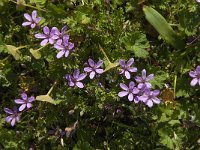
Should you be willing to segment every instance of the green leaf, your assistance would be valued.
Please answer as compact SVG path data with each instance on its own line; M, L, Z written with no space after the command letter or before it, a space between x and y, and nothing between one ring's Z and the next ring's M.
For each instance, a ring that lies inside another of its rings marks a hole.
M16 47L12 45L6 45L8 53L9 53L16 59L14 60L19 60L21 56L20 50L19 52L20 47Z
M146 49L150 47L148 40L146 39L146 35L140 32L136 32L134 33L129 34L131 33L129 33L125 35L126 36L122 38L122 42L125 44L125 48L130 51L133 51L136 57L145 58L147 57L149 53L148 52Z
M41 58L41 54L39 50L33 50L31 47L30 52L33 56L35 59L40 59Z
M56 100L56 101L51 97L48 95L40 95L36 97L36 100L41 101L47 102L55 105L60 103L62 101L60 100Z
M175 48L179 49L183 49L185 46L185 44L178 36L174 31L170 25L167 22L164 17L151 7L147 6L144 6L143 9L143 11L147 20L156 30L162 37L166 42L170 44Z
M104 71L105 72L118 66L119 64L119 62L116 62L108 64L108 67L107 65Z

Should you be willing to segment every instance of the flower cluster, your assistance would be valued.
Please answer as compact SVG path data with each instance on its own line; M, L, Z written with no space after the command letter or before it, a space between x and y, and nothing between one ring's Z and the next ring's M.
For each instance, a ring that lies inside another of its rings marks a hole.
M120 86L123 91L119 92L118 95L119 97L123 97L128 96L128 100L130 101L134 101L135 103L142 102L148 106L148 107L152 107L154 103L159 105L160 101L161 100L156 97L159 95L160 91L158 90L151 91L151 83L148 82L152 79L153 79L154 75L152 74L151 74L147 76L146 74L146 70L144 69L142 70L142 74L141 76L137 76L134 78L135 82L131 80L128 86L123 83L120 83ZM125 60L120 60L120 62L119 62L121 67L120 72L120 74L125 74L125 77L128 79L132 78L131 77L130 72L137 72L137 68L132 67L130 66L134 63L134 59L132 57L127 63L126 65Z
M103 63L103 62L104 61L100 60L96 63L91 59L89 57L88 62L88 66L84 68L85 73L80 74L80 73L79 69L75 69L72 75L68 74L65 76L68 82L68 85L71 87L77 86L79 88L83 88L84 86L82 82L79 82L86 78L88 72L89 73L91 74L89 75L90 79L93 79L95 76L95 74L101 74L103 73L103 69L101 67Z
M16 99L14 100L16 104L20 104L21 105L18 110L16 106L13 107L13 109L5 108L4 107L4 111L10 116L6 117L6 122L8 123L10 122L12 127L13 126L14 126L16 122L18 122L20 119L21 113L26 110L31 108L32 107L32 103L35 99L35 97L34 96L28 97L26 93L22 93L21 95L21 99Z
M74 43L69 42L69 38L70 39L68 34L66 34L67 28L67 26L62 27L61 31L56 27L49 28L48 26L44 26L43 29L43 33L39 33L35 34L35 38L39 39L43 39L42 40L40 44L42 46L44 46L48 44L54 45L53 47L57 49L59 51L56 57L59 59L59 58L64 57L62 56L68 57L69 54L75 50L73 50L74 46ZM37 26L41 19L39 16L37 19L37 12L35 9L32 13L32 16L28 15L30 14L25 13L24 16L25 17L27 21L23 23L22 22L22 26L31 26L31 28L35 28L35 26Z

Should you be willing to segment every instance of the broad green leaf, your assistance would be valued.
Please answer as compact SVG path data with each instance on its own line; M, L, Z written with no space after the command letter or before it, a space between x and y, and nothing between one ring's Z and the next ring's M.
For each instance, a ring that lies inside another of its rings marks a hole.
M19 60L21 56L20 50L19 52L20 47L16 47L12 45L6 45L8 52L9 53L16 59L14 60Z
M183 49L185 47L185 43L181 40L172 28L167 22L164 17L151 7L147 6L144 6L143 9L143 11L147 20L156 30L162 37L166 42L170 44L175 48L179 49Z
M150 47L150 45L146 37L146 35L140 32L136 32L134 33L129 33L125 35L122 39L122 41L124 44L126 49L130 51L133 51L136 57L142 58L146 58L148 55L149 54L147 50L146 49Z
M55 100L51 97L48 95L40 95L36 97L36 100L41 101L47 102L51 103L55 105L60 103L62 101L60 100Z
M41 58L41 54L39 50L36 50L30 49L30 53L32 54L35 59L40 59Z

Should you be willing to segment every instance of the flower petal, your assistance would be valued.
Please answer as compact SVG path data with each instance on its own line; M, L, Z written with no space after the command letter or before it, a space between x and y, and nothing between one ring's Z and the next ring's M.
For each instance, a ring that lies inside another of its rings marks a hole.
M46 25L43 29L43 32L47 35L51 34L50 33L49 27L47 26Z
M160 99L159 99L156 97L155 97L151 99L154 103L159 104L160 104Z
M28 98L26 93L22 93L21 96L23 100L27 100L27 98Z
M26 107L26 104L22 104L19 108L19 111L23 111Z
M89 76L91 80L92 79L93 79L95 75L95 71L92 71Z
M134 62L134 58L130 58L127 63L127 67L128 65L130 67Z
M153 106L153 102L150 100L149 99L146 103L147 106L151 108Z
M14 112L10 109L8 108L4 108L4 110L7 114L11 114L11 116Z
M199 79L195 78L191 81L190 85L193 86L195 86L197 84L198 80Z
M146 70L144 68L142 71L142 79L146 79Z
M75 69L73 73L73 77L76 79L78 79L80 73L79 69Z
M31 22L24 22L23 21L22 26L27 26L31 25Z
M158 96L160 92L159 90L154 90L152 94L154 96Z
M100 66L103 64L103 60L99 60L96 65L96 68L102 67Z
M128 70L128 71L133 72L137 72L137 68L133 67L130 67Z
M120 83L120 86L123 90L128 91L129 89L124 83Z
M90 67L85 67L84 70L86 72L91 72L92 70L92 68Z
M50 44L54 44L54 39L52 38L50 38L48 39Z
M14 117L11 122L11 126L14 126L16 121L16 119Z
M69 50L66 50L65 53L65 57L68 57L69 53Z
M31 108L32 106L32 104L31 103L27 103L27 108Z
M28 102L32 102L36 99L34 98L36 97L32 96L28 98Z
M148 100L149 96L147 95L143 95L141 96L140 96L137 98L141 101L146 102Z
M64 46L56 43L55 45L54 43L54 48L55 48L59 50L64 50L65 49ZM57 40L57 42L58 42L58 41Z
M120 58L119 63L122 68L126 66L125 60L121 59Z
M71 81L67 83L69 84L68 85L71 87L75 86L75 83Z
M34 22L36 20L37 12L35 9L33 12L32 10L32 18Z
M44 39L48 37L44 34L38 33L40 34L35 34L35 38Z
M31 26L32 30L34 27L35 29L36 23L32 23Z
M94 67L95 64L93 60L89 58L88 61L89 65L92 67Z
M146 81L149 81L154 78L154 74L150 74L150 75L146 77Z
M127 95L128 95L129 92L127 91L121 91L123 92L119 92L118 95L119 97L123 97Z
M24 104L25 102L25 100L17 99L15 100L14 100L16 104Z
M34 20L34 21L36 24L40 22L41 18L39 17Z
M11 121L13 117L11 116L7 116L5 120L6 120L7 123Z
M132 93L129 93L128 98L129 101L133 101L134 96L133 95Z
M132 80L129 84L129 89L133 89L135 86L135 84Z
M80 81L86 78L87 74L85 73L83 73L78 76L77 81Z
M32 19L30 15L26 13L25 12L24 16L28 21L32 22Z
M64 49L63 51L62 49L56 56L57 59L61 58L65 53Z
M64 35L67 29L67 26L66 25L62 27L61 32L63 35Z
M190 77L191 77L195 78L197 74L195 71L190 71L189 73Z
M76 82L76 86L80 88L83 88L84 86L82 82Z
M98 74L102 74L104 72L103 69L95 69L95 70Z
M47 39L46 39L42 40L43 41L39 44L42 46L45 46L48 42L50 40Z
M125 75L126 79L130 79L130 77L131 77L129 72L127 71L125 71Z
M137 88L133 88L132 92L133 94L137 94L141 91Z
M200 72L200 66L197 66L196 70L199 74Z

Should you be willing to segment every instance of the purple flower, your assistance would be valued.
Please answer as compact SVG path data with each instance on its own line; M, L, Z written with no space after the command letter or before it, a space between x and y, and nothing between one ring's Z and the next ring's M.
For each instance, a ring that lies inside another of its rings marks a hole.
M194 85L199 84L200 86L200 66L197 66L195 71L190 71L189 73L190 77L192 77L193 78L190 84L192 86L196 86Z
M46 26L43 28L43 32L45 32L41 34L41 33L35 35L35 37L39 39L43 39L41 43L40 44L41 46L45 46L49 41L50 44L54 44L54 40L58 39L59 37L56 33L56 27L53 27L51 30L51 32L48 26Z
M121 59L120 61L119 59L119 63L121 67L120 72L120 74L125 74L125 77L128 79L130 79L131 76L129 72L137 72L137 68L133 67L131 67L134 62L134 59L132 58L130 58L127 63L126 65L125 60Z
M153 103L158 104L160 103L160 99L157 98L158 94L159 96L160 91L159 90L149 91L151 90L146 90L143 95L138 97L139 100L145 103L148 107L152 107L153 105Z
M152 78L153 80L154 74L149 74L151 75L146 76L146 71L144 68L142 71L142 76L141 77L137 76L135 78L136 82L139 83L138 86L139 89L144 88L142 87L146 86L146 88L151 88L151 84L149 82Z
M26 93L22 93L21 95L22 99L16 99L15 102L17 104L21 104L20 108L19 106L19 111L23 111L27 106L28 109L32 107L32 103L35 99L34 96L28 97Z
M57 54L56 58L57 57L58 59L64 56L62 55L65 55L65 57L68 57L69 53L71 52L74 47L74 43L69 42L68 39L69 41L69 36L65 36L64 35L63 40L63 46L61 42L62 42L62 41L57 42L54 46L54 48L58 49L59 50L61 51Z
M139 102L137 96L138 92L139 94L139 90L136 86L135 88L135 84L132 80L129 84L129 86L128 88L125 84L121 83L120 82L120 86L124 91L119 92L118 95L119 97L123 97L128 95L128 97L129 101L133 101L133 99L135 103L138 103Z
M38 24L41 19L39 16L37 19L37 12L35 9L32 13L32 16L28 15L30 14L25 13L24 16L27 20L27 21L22 23L22 26L29 26L30 24L31 28L36 28L34 27Z
M68 85L71 87L78 86L76 87L83 88L84 86L82 82L79 82L84 79L86 77L86 73L82 73L81 75L79 69L76 69L73 74L74 75L72 75L67 74L66 77L67 81L68 79Z
M89 74L90 72L90 79L93 79L96 73L101 74L103 73L103 69L100 68L103 63L103 60L99 60L96 64L92 59L89 58L88 60L88 64L89 66L84 68L84 71L88 72Z
M61 33L55 26L55 35L56 33L59 37L57 40L56 44L60 44L59 45L63 42L64 38L68 40L69 40L69 35L65 34L66 30L67 30L67 26L63 26L62 30L61 28Z
M12 127L13 126L14 126L16 122L18 122L20 119L20 114L15 106L14 108L13 106L13 110L12 110L8 108L4 108L4 111L8 114L10 115L6 117L6 122L9 123L10 122Z

